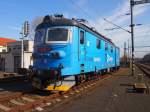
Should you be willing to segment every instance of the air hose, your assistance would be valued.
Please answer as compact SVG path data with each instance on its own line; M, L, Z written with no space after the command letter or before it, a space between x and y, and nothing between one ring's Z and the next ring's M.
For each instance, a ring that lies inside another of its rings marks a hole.
M52 89L55 89L55 87L60 87L62 84L62 80L60 80L60 84L58 85L57 86L57 82L59 82L59 80L58 75L55 75L54 80L56 80L56 82L54 84L54 88Z

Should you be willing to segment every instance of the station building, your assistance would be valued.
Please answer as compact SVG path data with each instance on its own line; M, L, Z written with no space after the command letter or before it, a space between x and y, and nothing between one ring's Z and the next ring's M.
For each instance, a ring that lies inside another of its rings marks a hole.
M0 37L0 52L6 52L7 50L7 44L12 42L16 42L16 40L7 38L4 38Z
M22 58L22 51L21 53L22 46L22 42L20 41L14 41L16 42L11 42L7 44L7 47L5 52L3 51L4 52L0 52L0 71L8 72L13 73L19 72L18 71L18 69L21 68ZM29 66L33 64L32 58L33 46L33 41L25 40L24 41L24 68L28 69L29 67Z

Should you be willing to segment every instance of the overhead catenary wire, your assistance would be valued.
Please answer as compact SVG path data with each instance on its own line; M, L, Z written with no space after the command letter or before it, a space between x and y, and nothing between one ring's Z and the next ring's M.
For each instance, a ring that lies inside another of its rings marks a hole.
M103 18L105 21L121 29L129 33L131 33L131 31L125 29L118 25L117 25L114 23L110 21L105 18Z
M150 51L134 51L137 52L150 52Z
M143 37L150 38L150 34L146 35L143 35L135 36L135 38L142 38Z
M137 48L146 47L150 47L150 46L134 46Z
M70 3L74 5L72 6L76 6L78 11L79 8L80 10L79 11L89 18L92 19L94 18L92 18L93 16L92 15L88 13L85 9L81 7L72 0L69 0ZM97 23L93 23L95 27L98 23L99 26L101 26L101 25L98 20ZM103 20L103 19L102 18L102 20ZM104 30L104 29L103 28L103 30ZM107 31L107 33L108 33L108 32Z
M92 19L93 19L91 15L92 14L90 14L83 8L79 5L74 2L73 0L69 0L69 2L73 4L73 5L77 7L77 10L80 9L80 12L84 14L86 16ZM113 24L114 25L118 27L123 30L124 30L129 33L132 33L130 31L120 27L119 25ZM93 23L95 27L98 23L98 25L102 26L101 23L100 24L98 20L96 24L94 23ZM107 35L110 35L110 32L102 28L103 30L107 32L106 36ZM101 17L101 20L104 20L106 22L108 22L108 20L106 20L105 19ZM130 15L130 13L126 13L128 14L124 14L126 15ZM118 16L122 16L124 15L120 15ZM95 15L94 14L94 16L95 16ZM99 19L100 19L100 18L99 17ZM109 23L110 23L110 22L109 21Z

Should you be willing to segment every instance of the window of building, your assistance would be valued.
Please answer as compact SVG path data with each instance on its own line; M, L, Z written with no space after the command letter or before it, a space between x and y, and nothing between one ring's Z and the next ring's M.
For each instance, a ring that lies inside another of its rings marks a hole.
M8 52L11 52L11 48L8 48Z
M24 51L28 51L28 46L26 45L24 45Z
M80 44L84 44L84 32L82 31L80 31Z
M21 49L21 46L19 46L18 49Z
M6 50L4 49L2 49L2 52L6 52Z
M99 50L101 47L101 42L98 38L96 42L96 46Z
M24 47L24 51L27 51L27 47L25 45Z

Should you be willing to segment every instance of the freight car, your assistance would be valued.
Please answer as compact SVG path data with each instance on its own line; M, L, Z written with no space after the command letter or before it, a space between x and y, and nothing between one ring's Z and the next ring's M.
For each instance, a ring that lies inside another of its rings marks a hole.
M95 75L100 74L104 72L113 71L118 69L120 65L119 48L115 46L115 45L112 41L96 31L94 28L92 28L85 24L85 20L81 19L69 19L65 18L61 15L57 15L51 16L48 15L43 18L42 24L41 22L36 28L35 33L34 43L33 62L32 72L30 74L33 86L39 89L66 91L76 84L78 84L83 81L92 79Z

